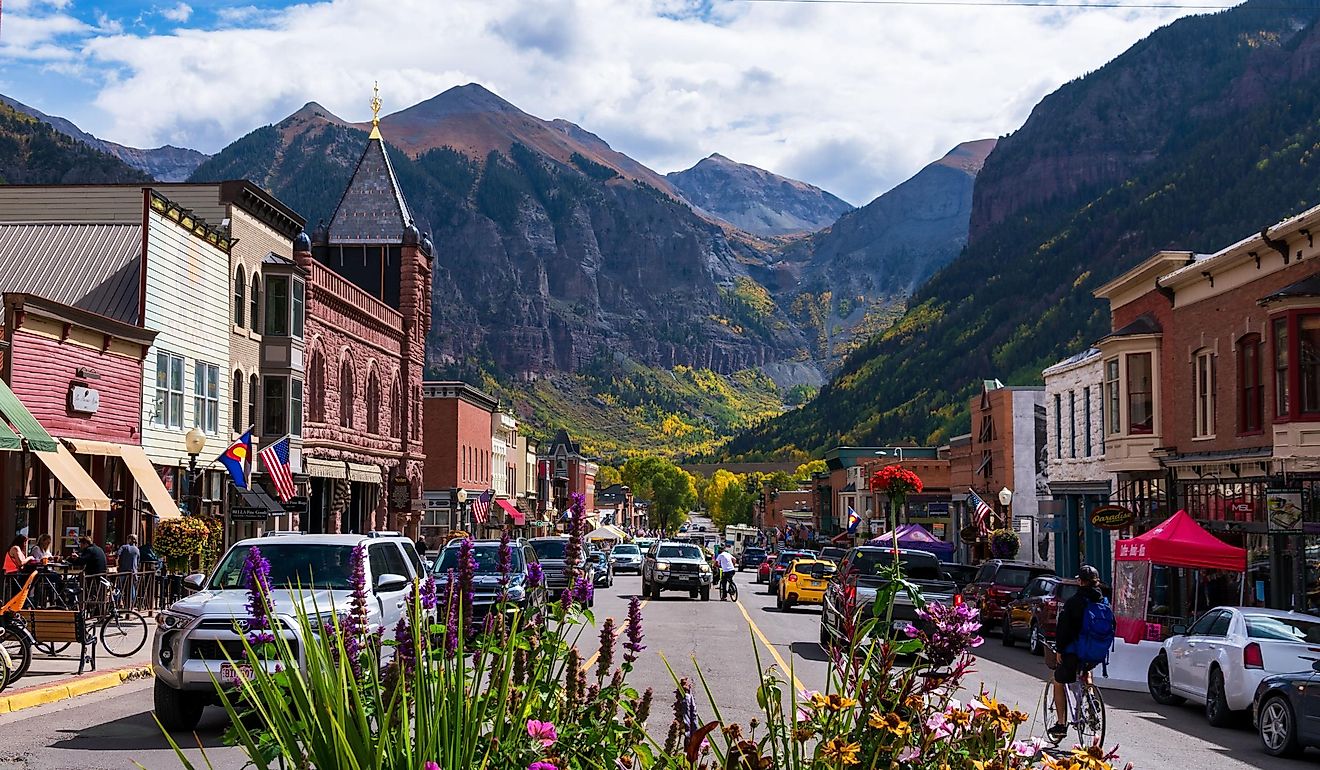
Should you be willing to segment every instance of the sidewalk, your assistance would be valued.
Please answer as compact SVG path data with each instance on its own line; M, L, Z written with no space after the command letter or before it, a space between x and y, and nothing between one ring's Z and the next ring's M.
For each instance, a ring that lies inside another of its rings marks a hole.
M77 674L78 664L76 648L69 648L63 656L49 657L34 650L30 667L25 676L0 692L0 714L46 704L113 687L126 682L151 675L150 657L151 645L149 640L135 655L124 658L113 657L100 648L97 652L97 669L85 671L81 676Z

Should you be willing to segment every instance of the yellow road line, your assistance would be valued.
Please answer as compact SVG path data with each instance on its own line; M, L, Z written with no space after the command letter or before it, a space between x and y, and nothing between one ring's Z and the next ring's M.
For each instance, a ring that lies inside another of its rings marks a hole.
M599 650L597 650L585 661L582 667L584 671L590 669L595 664L599 657ZM639 610L644 609L651 599L647 598L641 601L639 605Z
M808 691L793 673L793 671L753 620L740 600L736 600L736 604L754 634L772 656L783 672L791 677L794 685L800 693Z

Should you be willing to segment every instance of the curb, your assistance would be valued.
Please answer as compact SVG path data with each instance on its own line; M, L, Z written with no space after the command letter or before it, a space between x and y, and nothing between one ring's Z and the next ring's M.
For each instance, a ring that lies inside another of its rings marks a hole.
M151 665L142 665L122 668L81 678L70 679L50 685L17 691L8 695L0 693L0 714L7 713L66 700L82 695L108 689L132 681L152 676Z

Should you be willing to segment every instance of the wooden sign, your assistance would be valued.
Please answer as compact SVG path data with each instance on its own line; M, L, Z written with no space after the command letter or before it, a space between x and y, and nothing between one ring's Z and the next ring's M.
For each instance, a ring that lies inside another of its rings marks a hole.
M1089 520L1092 526L1100 529L1111 530L1123 529L1131 525L1135 520L1135 513L1121 506L1115 505L1108 505L1096 508L1089 514Z

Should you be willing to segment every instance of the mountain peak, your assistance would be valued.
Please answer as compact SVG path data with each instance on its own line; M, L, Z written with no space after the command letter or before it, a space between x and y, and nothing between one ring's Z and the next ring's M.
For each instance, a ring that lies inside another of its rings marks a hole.
M317 102L309 101L298 110L281 121L280 126L294 122L305 122L319 119L342 125L348 125L348 122L339 117Z
M998 142L997 138L989 138L959 143L935 164L965 171L973 176L979 173L987 158Z
M464 85L452 87L427 100L394 114L430 118L441 118L470 113L501 113L522 115L522 111L514 105L478 83L469 83Z
M827 226L853 207L831 194L807 183L787 178L757 167L737 162L719 153L713 153L688 169L667 174L667 178L693 206L755 235L777 235L815 231Z

